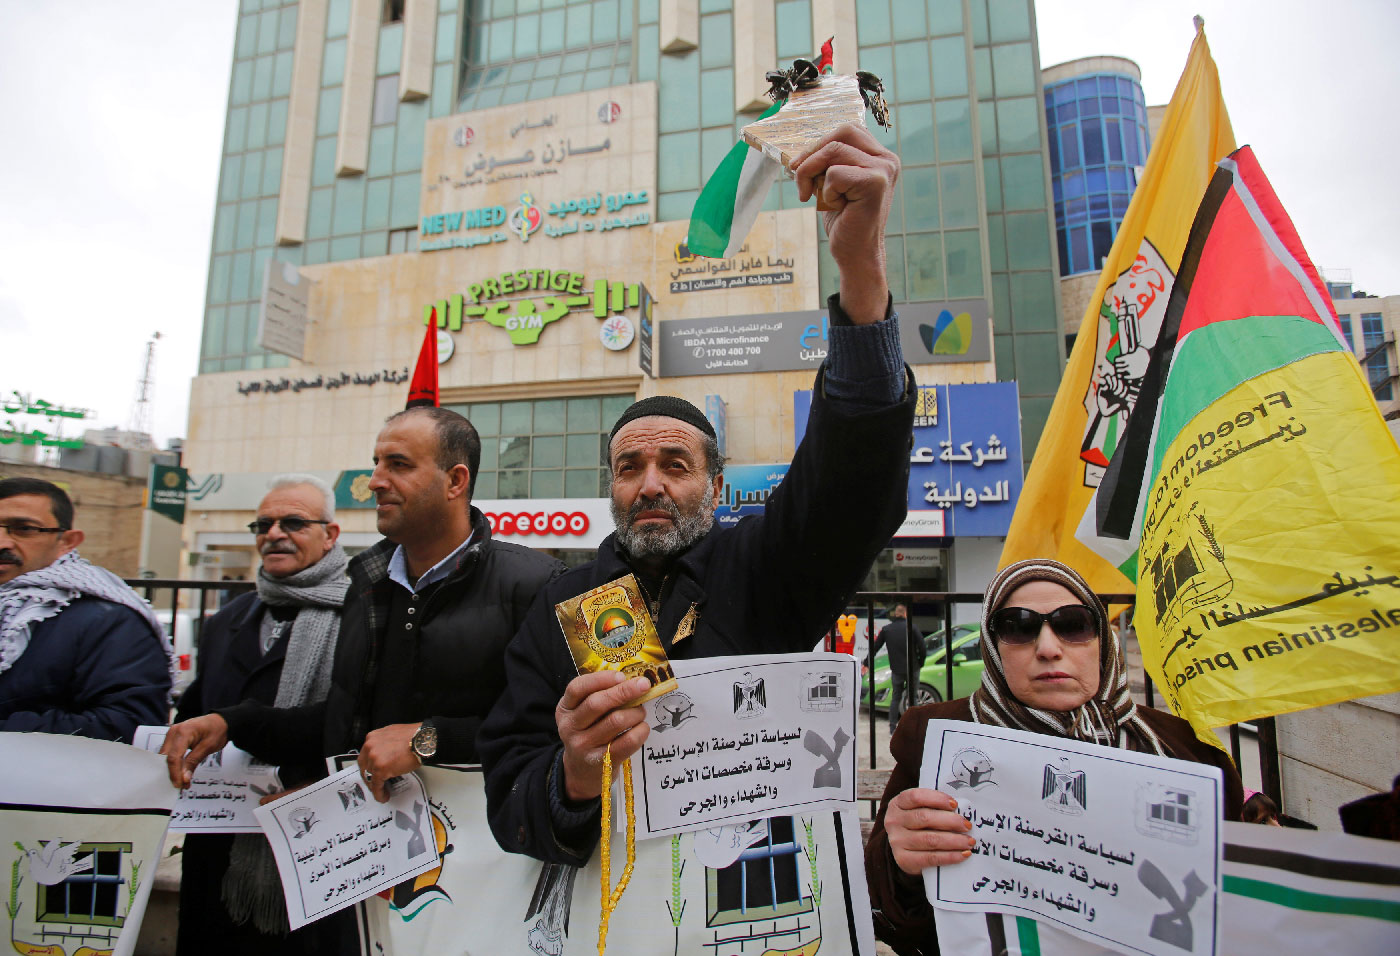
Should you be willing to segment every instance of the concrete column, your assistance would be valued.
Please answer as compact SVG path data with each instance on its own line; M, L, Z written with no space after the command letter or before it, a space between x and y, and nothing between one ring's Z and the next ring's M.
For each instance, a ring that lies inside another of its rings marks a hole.
M813 35L812 54L818 55L822 45L828 38L834 37L834 66L836 74L853 74L857 69L858 43L855 0L812 0L811 13Z
M760 112L771 105L771 101L764 95L769 85L765 79L766 72L777 68L774 0L734 0L734 62L736 111L741 112Z
M435 29L437 18L437 6L434 0L406 0L403 25L403 40L399 92L400 101L420 100L431 94L434 54Z
M382 5L381 0L353 0L349 24L336 156L336 176L362 174L367 166L378 39Z
M327 0L301 0L299 5L292 80L289 99L276 227L276 240L279 245L295 245L304 242L309 199L327 10Z
M660 28L659 35L660 49L662 53L675 54L683 53L698 48L699 30L698 0L660 0Z

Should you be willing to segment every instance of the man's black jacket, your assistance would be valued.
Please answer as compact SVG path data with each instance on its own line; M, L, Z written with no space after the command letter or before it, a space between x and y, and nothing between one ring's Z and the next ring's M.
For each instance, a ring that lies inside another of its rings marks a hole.
M770 495L763 515L746 518L730 529L716 528L676 561L663 583L658 628L669 655L674 659L811 651L905 518L914 395L913 376L906 372L906 390L901 403L859 411L839 411L823 397L823 377L817 379L809 425L784 482ZM486 769L488 819L502 848L552 862L578 864L586 860L598 838L597 801L564 831L552 823L549 780L561 749L554 712L567 684L577 673L554 613L555 604L632 572L611 534L599 547L597 559L552 581L544 590L506 654L507 689L483 727L478 743ZM677 625L693 606L699 623L692 635L672 644Z
M376 682L384 668L391 599L401 586L388 579L388 565L396 545L386 539L350 560L350 580L327 700L321 704L283 710L247 704L219 711L229 722L231 740L264 760L280 764L342 753L359 747L369 732L383 725L433 718L438 728L439 745L435 763L472 763L478 761L475 738L482 720L505 688L503 654L507 643L519 628L536 593L564 568L557 560L527 548L493 539L484 514L472 507L472 542L460 557L456 569L444 580L430 586L420 614L416 616L417 637L408 650L409 659L395 662L396 671L409 673L408 688L391 716L374 713Z

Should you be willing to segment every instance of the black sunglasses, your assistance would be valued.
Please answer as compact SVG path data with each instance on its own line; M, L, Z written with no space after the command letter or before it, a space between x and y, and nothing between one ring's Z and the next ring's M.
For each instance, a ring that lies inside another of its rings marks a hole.
M283 531L289 534L294 534L302 531L312 524L328 525L330 521L321 519L309 519L297 516L287 516L280 518L260 518L248 524L248 531L258 535L264 535L270 532L274 525L280 524Z
M1000 643L1015 645L1029 644L1036 640L1044 623L1048 622L1054 634L1065 643L1086 643L1097 638L1098 634L1095 618L1092 609L1083 605L1066 605L1045 614L1027 608L1017 607L1003 607L992 613L989 624L993 635Z

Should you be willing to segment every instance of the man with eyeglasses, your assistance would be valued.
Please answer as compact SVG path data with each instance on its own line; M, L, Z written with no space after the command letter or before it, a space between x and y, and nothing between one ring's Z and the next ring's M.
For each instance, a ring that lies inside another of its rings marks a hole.
M19 477L0 480L0 730L76 735L131 743L137 725L166 723L174 663L168 637L148 605L116 575L81 558L77 552L85 534L74 527L74 507L67 493L49 481Z
M390 417L376 439L370 489L375 494L377 527L384 539L353 559L349 564L350 587L325 702L288 709L248 701L171 728L163 748L172 784L184 788L198 762L230 739L244 749L277 764L357 750L362 777L377 801L388 800L387 782L426 763L477 763L476 731L505 686L504 652L539 589L564 569L560 562L537 551L494 539L486 516L470 503L481 456L480 437L466 417L439 407L415 407Z
M181 723L250 701L285 709L321 703L327 695L346 591L348 558L339 543L332 488L313 475L289 474L274 478L249 527L262 560L256 590L239 595L209 620L202 634L198 674L180 701L177 721ZM257 951L263 954L334 952L344 928L333 918L289 933L280 883L263 878L276 868L267 840L258 834L187 836L183 855L177 954L244 953ZM313 759L278 768L284 786L293 787L325 776L324 761Z

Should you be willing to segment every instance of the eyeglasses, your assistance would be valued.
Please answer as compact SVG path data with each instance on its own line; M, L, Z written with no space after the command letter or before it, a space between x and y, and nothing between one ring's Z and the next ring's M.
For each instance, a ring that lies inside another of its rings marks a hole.
M1093 610L1083 605L1065 605L1046 614L1022 607L1004 607L994 612L989 621L992 634L1001 643L1013 645L1030 644L1036 640L1044 623L1048 622L1054 634L1065 643L1087 643L1099 637Z
M63 533L70 529L59 527L46 528L28 524L22 524L0 523L0 527L6 535L14 539L21 540L31 539L41 534Z
M258 518L247 525L249 531L257 535L264 535L270 532L275 525L280 524L284 533L295 534L304 530L309 526L314 524L327 525L331 522L323 519L309 519L298 516L288 516L279 518Z

